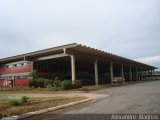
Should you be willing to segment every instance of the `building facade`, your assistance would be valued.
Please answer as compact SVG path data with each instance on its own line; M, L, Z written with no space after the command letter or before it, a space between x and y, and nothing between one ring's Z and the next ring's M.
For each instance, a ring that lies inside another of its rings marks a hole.
M112 54L99 50L92 48L84 46L80 44L72 43L74 44L70 44L42 50L29 53L11 57L0 59L0 87L9 87L28 86L28 81L32 79L29 75L33 70L37 70L38 73L43 77L49 79L53 79L58 76L62 79L66 79L70 80L74 83L75 80L81 80L84 85L91 85L108 84L112 84L115 78L120 78L124 79L124 82L130 82L140 80L144 80L146 75L149 71L153 71L156 67L148 65L135 61L119 56Z

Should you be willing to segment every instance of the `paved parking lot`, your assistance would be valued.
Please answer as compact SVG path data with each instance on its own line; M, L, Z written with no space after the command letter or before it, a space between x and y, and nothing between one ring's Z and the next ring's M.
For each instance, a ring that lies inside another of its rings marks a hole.
M104 88L96 91L92 91L88 93L93 94L97 94L103 96L104 94L104 97L97 98L96 100L79 105L67 108L63 110L56 111L44 114L45 115L38 116L39 119L44 119L48 120L53 119L57 119L56 114L62 114L60 117L65 119L64 115L63 114L75 114L73 115L80 114L113 114L117 113L124 114L122 113L129 114L160 114L160 81L147 81L149 82L145 82L139 83L126 85L124 86L120 86L108 88ZM37 117L34 118L37 119Z

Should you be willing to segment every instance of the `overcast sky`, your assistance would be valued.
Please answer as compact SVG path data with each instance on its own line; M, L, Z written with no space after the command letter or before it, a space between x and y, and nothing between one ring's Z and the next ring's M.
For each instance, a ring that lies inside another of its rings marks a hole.
M160 0L0 0L0 58L2 58L15 55L42 49L70 43L80 43L92 47L133 59L153 65L160 67Z

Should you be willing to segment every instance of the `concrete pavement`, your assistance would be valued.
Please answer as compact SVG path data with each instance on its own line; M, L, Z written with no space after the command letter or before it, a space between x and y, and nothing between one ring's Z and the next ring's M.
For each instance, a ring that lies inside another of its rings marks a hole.
M36 116L31 119L40 119L49 120L61 118L61 119L65 119L67 118L62 116L70 114L75 115L79 114L83 115L90 114L90 115L97 114L119 114L117 113L124 114L122 113L129 114L159 114L160 112L160 81L148 81L150 82L145 82L133 84L126 85L124 86L120 86L108 88L104 88L99 90L88 92L91 94L100 95L105 97L100 97L91 102L86 103L72 107L64 109L65 110L56 111L41 115L36 118ZM58 115L57 114L63 114L61 115L56 116ZM81 117L82 118L85 116Z

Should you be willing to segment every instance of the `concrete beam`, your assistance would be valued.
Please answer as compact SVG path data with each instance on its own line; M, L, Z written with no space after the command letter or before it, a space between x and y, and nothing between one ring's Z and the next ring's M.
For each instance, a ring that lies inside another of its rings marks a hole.
M75 64L75 56L74 55L70 55L71 59L71 69L72 83L74 84L76 79L76 75Z
M98 60L96 59L94 64L95 74L95 85L98 86Z
M63 57L70 56L69 54L61 53L62 54L49 55L41 57L40 57L33 59L33 61L37 61L50 59Z
M15 64L24 63L24 61L15 61L17 62L12 62L1 65L4 66ZM28 62L30 61L25 61Z
M29 75L30 72L27 72L23 73L18 73L6 74L2 74L1 77L8 77L21 76L25 76Z

